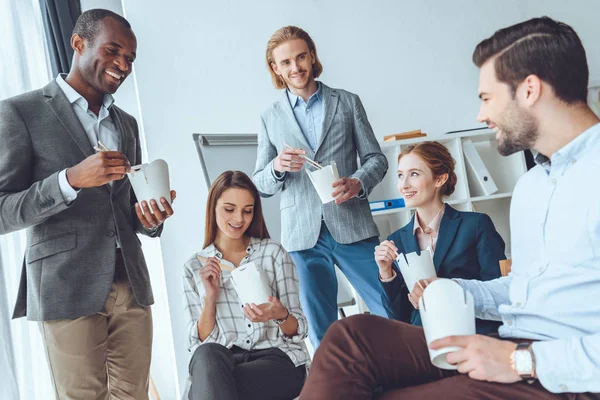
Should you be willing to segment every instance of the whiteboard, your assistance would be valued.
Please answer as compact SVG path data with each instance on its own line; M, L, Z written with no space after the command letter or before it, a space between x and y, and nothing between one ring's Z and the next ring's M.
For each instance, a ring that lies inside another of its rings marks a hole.
M251 177L254 171L257 153L257 134L204 134L194 133L193 136L202 171L207 188L210 188L211 183L222 173L227 170L239 170ZM270 236L276 241L281 242L281 232L280 195L278 191L276 194L268 198L261 198L263 213Z

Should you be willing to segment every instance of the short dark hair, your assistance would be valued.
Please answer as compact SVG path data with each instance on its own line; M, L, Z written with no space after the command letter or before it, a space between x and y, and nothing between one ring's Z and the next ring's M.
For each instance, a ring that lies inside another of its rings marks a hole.
M510 86L514 96L518 85L529 75L535 75L545 82L552 86L557 97L567 104L573 104L579 102L586 102L589 73L585 50L579 37L572 27L566 24L546 17L532 19L497 31L489 38L484 40L477 45L473 54L473 61L479 68L490 59L497 56L494 63L496 76L499 81L506 83Z
M76 22L73 32L73 34L77 34L81 37L85 39L91 44L93 43L99 31L100 26L99 22L105 18L112 18L120 23L125 29L131 29L131 26L127 20L118 14L106 9L92 9L82 13Z

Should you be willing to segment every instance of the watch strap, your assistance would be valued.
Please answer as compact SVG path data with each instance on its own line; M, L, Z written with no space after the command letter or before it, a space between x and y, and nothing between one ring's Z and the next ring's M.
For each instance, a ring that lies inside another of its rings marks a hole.
M288 311L286 308L287 314L283 319L275 319L274 322L278 325L280 325L286 322L290 315L289 309Z

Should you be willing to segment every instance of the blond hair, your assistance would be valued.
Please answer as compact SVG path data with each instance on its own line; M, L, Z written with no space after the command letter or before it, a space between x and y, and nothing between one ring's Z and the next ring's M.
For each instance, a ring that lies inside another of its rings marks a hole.
M300 28L295 26L287 26L277 30L271 37L268 42L266 52L266 61L272 80L273 84L276 89L285 89L287 85L282 77L276 74L272 66L275 62L272 54L274 49L287 41L295 39L301 39L305 41L310 52L314 54L315 61L312 67L313 78L319 77L323 70L322 64L321 64L317 55L316 47L312 39L307 32Z

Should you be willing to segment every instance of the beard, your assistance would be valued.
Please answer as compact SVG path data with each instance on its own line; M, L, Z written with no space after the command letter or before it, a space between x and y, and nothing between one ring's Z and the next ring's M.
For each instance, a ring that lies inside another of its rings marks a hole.
M532 115L517 105L514 99L506 109L501 122L497 122L496 125L501 132L498 142L498 150L501 155L508 156L517 152L533 148L534 145L539 135L538 122Z
M312 68L307 71L300 71L306 73L305 81L301 82L293 81L291 78L285 79L286 83L287 86L294 89L301 90L307 88L310 84L313 79Z

